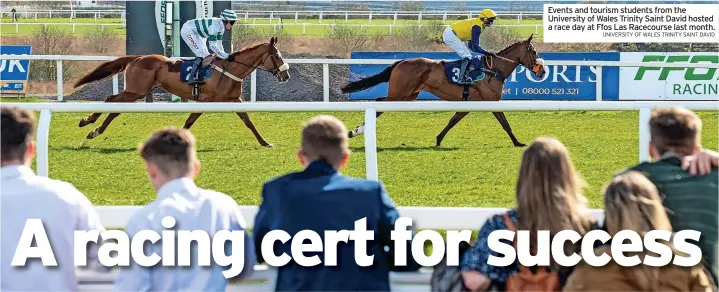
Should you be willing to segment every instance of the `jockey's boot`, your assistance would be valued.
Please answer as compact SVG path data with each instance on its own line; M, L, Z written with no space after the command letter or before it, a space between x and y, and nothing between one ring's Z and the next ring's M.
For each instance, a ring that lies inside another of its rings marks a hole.
M471 59L469 58L462 58L460 67L459 78L459 84L471 84L472 80L467 76L468 74L467 70L469 66Z
M188 83L189 85L200 84L204 83L202 79L199 75L200 67L201 66L203 62L203 58L198 57L193 60L193 66L188 79Z

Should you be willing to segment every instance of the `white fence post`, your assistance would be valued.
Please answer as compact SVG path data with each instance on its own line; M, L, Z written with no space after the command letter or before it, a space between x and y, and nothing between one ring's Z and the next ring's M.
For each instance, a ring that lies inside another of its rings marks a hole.
M62 60L57 60L57 67L56 65L57 73L56 71L57 77L57 90L58 94L57 99L58 101L62 102L64 98L63 93L63 73L62 64L63 64Z
M646 162L650 161L649 147L650 141L649 122L651 115L651 108L640 108L639 111L639 162Z
M47 177L49 176L49 131L51 120L51 111L48 109L42 109L40 113L37 132L36 137L37 144L36 155L36 159L37 175Z
M251 74L251 79L250 81L251 85L250 89L251 93L251 102L256 102L257 96L257 72L258 71L254 70L253 71Z
M119 74L115 74L114 76L113 74L112 81L113 91L113 95L117 95L119 92Z
M596 76L597 74L596 83L596 101L602 101L603 99L603 80L602 76L603 68L602 66L597 66L596 69Z
M377 145L376 138L376 108L367 108L365 111L364 138L365 143L366 165L366 171L367 179L371 180L378 181Z
M326 64L323 64L323 101L325 102L329 102L330 100L329 76L329 64L324 63Z

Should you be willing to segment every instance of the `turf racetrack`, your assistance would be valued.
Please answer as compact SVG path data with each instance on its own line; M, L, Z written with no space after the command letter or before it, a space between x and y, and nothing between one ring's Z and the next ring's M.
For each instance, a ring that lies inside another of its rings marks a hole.
M435 136L443 129L453 113L386 113L378 119L378 152L379 176L398 206L432 206L509 207L514 204L514 186L523 148L515 148L492 114L484 112L471 113L448 134L440 148L434 148ZM54 113L50 131L49 167L51 177L71 182L97 205L138 205L148 203L156 196L145 174L143 164L136 150L139 143L148 137L153 130L165 126L182 126L188 114L123 114L116 118L104 134L79 147L87 133L100 125L106 114L94 124L78 129L78 122L87 113ZM201 116L191 130L197 138L201 171L197 181L200 186L227 193L243 205L257 205L260 201L260 192L263 182L274 176L301 169L295 154L300 141L300 130L304 122L318 113L249 113L260 133L275 147L270 149L262 148L236 115L228 113L208 113ZM585 193L594 208L601 208L601 188L615 172L638 162L638 112L508 112L507 117L518 139L527 145L537 136L552 136L561 140L570 150L573 161L588 185ZM352 155L345 174L365 177L364 140L361 136L350 140ZM704 112L699 114L704 124L702 141L705 148L717 150L717 112ZM363 113L335 113L351 129L363 122Z

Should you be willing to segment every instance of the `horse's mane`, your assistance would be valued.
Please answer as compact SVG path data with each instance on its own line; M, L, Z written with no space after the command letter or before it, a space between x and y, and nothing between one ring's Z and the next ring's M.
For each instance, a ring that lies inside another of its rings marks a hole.
M510 45L503 49L499 52L496 54L502 54L518 45L527 41L525 40L521 41L518 41Z
M259 43L261 44L252 45L254 46L244 47L242 48L238 51L231 53L234 56L238 54L240 54L247 51L253 50L259 47L264 45L268 45L268 43Z

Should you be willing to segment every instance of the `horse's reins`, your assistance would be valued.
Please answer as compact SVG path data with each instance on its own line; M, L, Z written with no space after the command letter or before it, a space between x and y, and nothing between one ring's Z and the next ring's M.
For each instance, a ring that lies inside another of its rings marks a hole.
M256 69L259 69L264 71L269 72L275 76L281 71L278 69L274 69L270 70L262 67L259 65L256 66L237 61L233 58L232 62L240 64L246 66L250 68L249 73ZM219 66L213 64L214 60L210 65L217 70L222 73L223 76L227 76L234 80L240 82L244 77L241 78L233 75L226 70L227 64L226 62L223 66L221 71ZM263 64L267 59L273 55L273 53L268 52L267 56L258 64ZM271 58L274 67L278 67L275 59Z
M537 72L539 70L538 66L543 66L540 64L534 64L530 69L530 66L523 64L517 60L517 61L498 55L495 54L494 57L501 59L514 64L520 65L528 69L533 72ZM487 60L488 66L491 70L493 66L493 64L489 62L492 59L488 58Z

